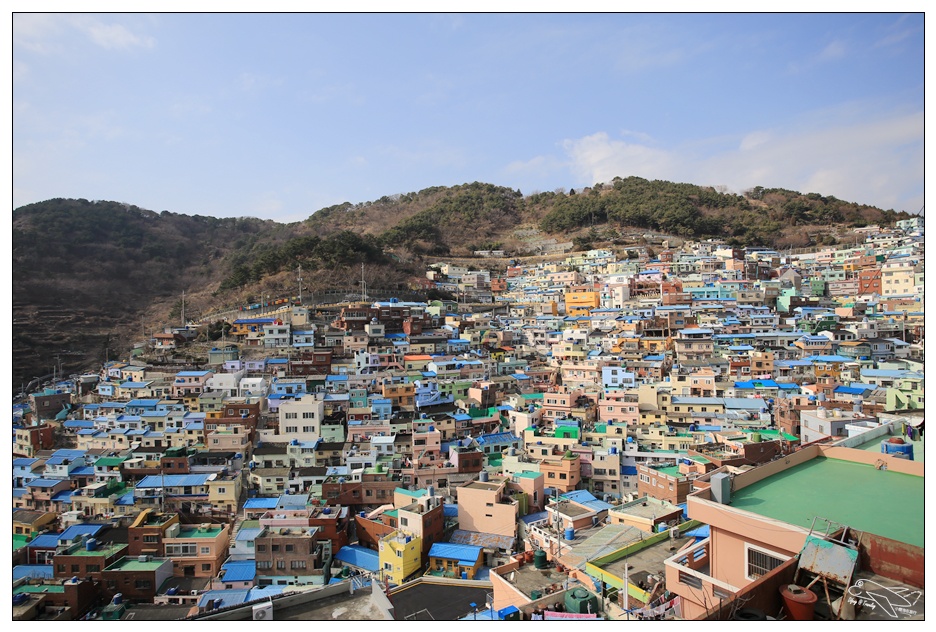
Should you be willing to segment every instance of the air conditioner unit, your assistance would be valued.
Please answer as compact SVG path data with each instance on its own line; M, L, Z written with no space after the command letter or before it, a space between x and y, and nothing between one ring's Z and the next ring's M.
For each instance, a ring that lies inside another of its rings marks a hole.
M272 602L266 602L268 603L254 605L252 608L252 620L273 620L273 606Z

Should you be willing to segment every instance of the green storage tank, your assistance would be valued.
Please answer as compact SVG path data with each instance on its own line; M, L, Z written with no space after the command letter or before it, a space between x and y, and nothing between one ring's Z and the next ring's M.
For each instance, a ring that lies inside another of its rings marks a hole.
M577 588L567 592L564 599L566 611L571 613L586 614L595 614L599 613L597 597L586 590L582 588Z
M545 551L541 550L537 550L534 554L534 564L535 568L540 569L544 569L548 567L547 555Z

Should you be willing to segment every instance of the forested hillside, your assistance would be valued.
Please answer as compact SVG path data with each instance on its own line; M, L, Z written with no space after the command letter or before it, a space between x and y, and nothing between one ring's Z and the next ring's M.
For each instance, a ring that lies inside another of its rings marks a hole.
M302 265L304 282L313 292L333 287L352 288L360 277L359 265L366 264L372 279L388 288L403 288L423 276L425 256L470 256L474 250L501 249L516 257L532 253L520 233L533 233L585 247L614 243L630 229L650 230L686 238L718 237L739 245L802 246L836 242L835 231L874 223L885 225L908 215L826 196L759 186L741 195L701 186L631 177L580 189L529 194L492 184L478 182L385 196L371 202L338 204L312 213L306 221L288 224L250 218L217 218L147 210L121 202L58 198L22 207L13 211L13 318L14 389L38 375L50 372L57 355L65 370L81 370L108 358L125 356L131 343L161 328L179 316L180 294L187 293L189 314L242 304L262 295L289 293L296 283L296 270Z

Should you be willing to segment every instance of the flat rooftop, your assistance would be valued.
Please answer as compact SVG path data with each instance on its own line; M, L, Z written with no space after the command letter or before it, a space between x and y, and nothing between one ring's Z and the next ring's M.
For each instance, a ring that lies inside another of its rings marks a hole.
M732 493L730 499L731 506L809 529L816 516L846 525L857 530L871 533L920 547L924 547L924 478L896 472L877 470L873 466L836 459L818 457Z
M544 591L545 588L559 584L564 588L569 578L567 573L557 571L553 562L549 563L546 569L536 569L534 563L530 562L515 570L503 574L500 576L529 597L533 590Z
M355 590L354 595L347 592L306 603L285 607L280 607L274 602L273 620L284 621L322 621L335 620L358 621L377 621L386 619L384 613L374 601L371 594L371 586Z
M484 482L476 481L464 486L469 488L476 489L480 489L490 491L495 491L500 488L501 485L498 483Z
M224 529L221 527L210 527L203 531L198 528L190 528L182 527L179 533L174 539L191 538L215 538Z
M417 580L403 585L401 588L392 592L389 598L394 606L394 619L398 621L454 621L459 620L473 612L470 603L476 603L481 610L485 608L487 594L493 591L490 583L482 583L478 586L472 586L465 583L458 584L450 583L435 583L423 580Z

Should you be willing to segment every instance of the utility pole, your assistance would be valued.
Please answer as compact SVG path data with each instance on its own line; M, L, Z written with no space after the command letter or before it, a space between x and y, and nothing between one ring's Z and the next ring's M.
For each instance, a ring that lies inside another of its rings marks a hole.
M298 273L299 295L299 304L302 305L302 275L301 277L302 270L301 263L298 268Z
M185 293L184 289L182 293L181 314L181 322L182 320L181 327L185 327Z

